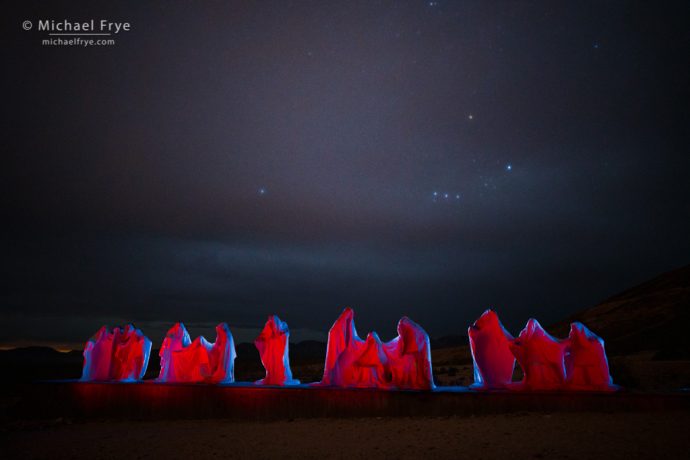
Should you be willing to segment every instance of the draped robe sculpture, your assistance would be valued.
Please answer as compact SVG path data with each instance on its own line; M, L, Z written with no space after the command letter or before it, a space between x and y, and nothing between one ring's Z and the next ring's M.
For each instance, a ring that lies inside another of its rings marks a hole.
M358 336L354 323L354 312L347 307L329 330L324 376L319 385L347 387L389 389L393 388L410 389L430 389L434 388L428 336L421 327L405 316L398 323L398 337L384 344L375 332L369 333L364 341Z
M158 381L163 382L218 383L234 383L234 362L236 355L233 337L227 324L222 322L216 326L216 342L210 343L201 335L190 343L190 336L182 323L176 323L167 333L159 354L161 359L161 368Z
M474 367L474 382L473 387L481 389L496 389L505 388L511 384L515 362L515 358L510 348L513 338L504 328L495 312L489 309L484 312L468 329L468 334Z
M270 315L260 335L255 339L254 343L259 352L261 360L266 372L266 377L256 382L257 384L266 385L290 385L299 384L299 380L293 379L289 359L289 331L287 323L281 321L279 317L275 315Z
M84 348L84 361L81 380L86 381L134 381L142 379L147 369L152 343L140 330L135 328L132 324L127 324L124 329L117 327L110 331L107 326L102 326L87 342Z
M535 319L530 319L517 338L511 342L510 347L524 374L522 382L516 387L532 390L552 390L562 388L565 382L564 345L547 333Z
M566 387L572 390L609 391L617 389L611 378L603 340L581 323L575 321L571 325L569 335L565 342L565 353Z

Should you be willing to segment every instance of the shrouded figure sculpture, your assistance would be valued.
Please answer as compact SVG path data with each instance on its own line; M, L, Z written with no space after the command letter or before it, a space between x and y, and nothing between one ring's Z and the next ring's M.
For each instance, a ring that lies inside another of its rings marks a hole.
M256 338L254 342L259 352L261 360L266 372L265 378L256 382L257 384L270 385L290 385L299 384L299 380L293 380L289 360L289 331L287 323L281 321L279 317L275 315L270 315L260 335Z
M191 344L191 339L183 323L176 323L172 328L168 330L162 344L159 352L160 362L160 371L158 380L163 382L176 381L172 360L172 353L183 349Z
M383 349L382 343L376 332L370 332L364 341L359 340L352 342L339 357L332 384L337 386L348 387L389 389L392 385L391 375L388 371L388 361Z
M329 330L327 345L325 365L323 377L320 383L322 385L338 385L339 376L337 373L338 363L342 354L346 351L347 348L360 345L363 341L358 337L354 323L354 313L351 308L346 308L341 314Z
M489 309L484 312L468 329L468 334L474 366L474 388L483 389L496 389L505 388L511 384L515 362L515 358L510 348L510 344L513 338L504 328L495 312Z
M347 307L330 329L329 333L324 375L320 385L344 387L389 389L394 387L409 389L433 389L431 366L429 340L422 328L407 318L402 318L398 325L399 336L387 343L382 343L377 334L373 332L368 334L366 340L359 338L354 323L354 312Z
M358 337L354 322L354 311L347 307L329 330L324 376L320 385L344 387L377 388L389 388L391 384L391 375L387 374L385 366L387 360L382 348L381 341L375 333L370 333L365 341Z
M405 316L398 323L397 330L399 336L384 345L384 351L388 358L393 385L400 389L434 389L431 359L431 351L428 334L417 324Z
M107 326L102 326L86 343L83 353L84 360L81 380L88 381L104 381L111 380L111 372L114 343L114 336L112 332L108 330Z
M530 319L518 337L509 345L524 374L523 382L516 387L533 390L551 390L561 388L565 382L564 353L564 345L547 333L535 319Z
M94 336L88 340L84 348L84 361L81 381L134 381L142 379L147 369L152 343L140 330L135 328L131 323L123 329L116 327L111 333L106 326L101 327Z
M135 328L132 324L128 324L123 331L117 327L115 331L113 370L113 375L115 380L138 380L142 379L147 369L152 343L140 330Z
M566 385L568 389L598 391L612 391L618 389L613 383L609 371L603 340L581 323L575 322L571 324L569 336L565 342L565 355Z
M216 341L212 343L208 342L202 335L190 343L190 337L182 323L177 323L167 333L160 350L161 368L158 381L165 382L220 383L230 383L234 381L234 362L236 355L233 338L228 325L224 322L216 326Z

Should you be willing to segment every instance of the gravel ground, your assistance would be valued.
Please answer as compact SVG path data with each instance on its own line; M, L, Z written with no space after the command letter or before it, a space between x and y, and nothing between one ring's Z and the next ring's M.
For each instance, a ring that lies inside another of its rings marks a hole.
M639 458L686 459L690 448L690 412L673 413L627 413L623 414L579 413L546 414L526 413L472 417L424 418L304 419L267 422L218 420L146 421L98 421L78 422L60 419L48 422L14 422L5 424L0 435L2 458L41 459L81 459L220 458L364 458L505 459L539 458L574 459L634 459Z

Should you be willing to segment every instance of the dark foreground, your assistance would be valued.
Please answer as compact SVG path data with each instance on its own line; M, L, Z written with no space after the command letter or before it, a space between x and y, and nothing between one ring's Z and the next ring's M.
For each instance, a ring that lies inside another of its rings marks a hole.
M501 459L542 458L571 459L685 459L690 448L690 414L686 412L656 413L584 413L519 413L473 417L308 419L273 421L205 420L153 421L94 421L78 422L68 420L9 422L4 425L1 435L3 458L40 459L63 459L234 458L368 458Z
M291 419L360 417L435 417L483 415L522 412L558 413L571 412L600 412L604 413L690 411L690 394L683 392L668 393L602 392L567 392L473 391L465 387L440 387L433 391L386 391L370 389L351 389L316 387L307 385L292 387L264 387L246 383L224 385L136 383L84 383L73 381L58 381L24 385L17 389L16 398L8 402L7 413L11 419L49 419L64 418L85 420L90 419L127 420L228 419L269 421Z

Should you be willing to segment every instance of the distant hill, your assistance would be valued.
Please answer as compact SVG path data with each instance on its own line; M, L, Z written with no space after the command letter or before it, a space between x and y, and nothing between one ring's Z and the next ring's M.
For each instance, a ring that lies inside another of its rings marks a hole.
M73 361L82 359L82 351L59 352L52 348L40 346L31 346L29 347L23 347L7 350L3 350L0 354L4 363L21 362L28 359L37 364L52 362L56 360Z
M0 366L3 370L4 382L12 381L21 382L48 379L72 379L81 377L83 358L82 351L60 352L48 347L25 347L0 351Z
M608 355L628 355L652 351L656 360L690 360L690 265L663 274L607 299L595 306L575 314L548 329L558 337L567 337L570 322L580 321L605 340Z

